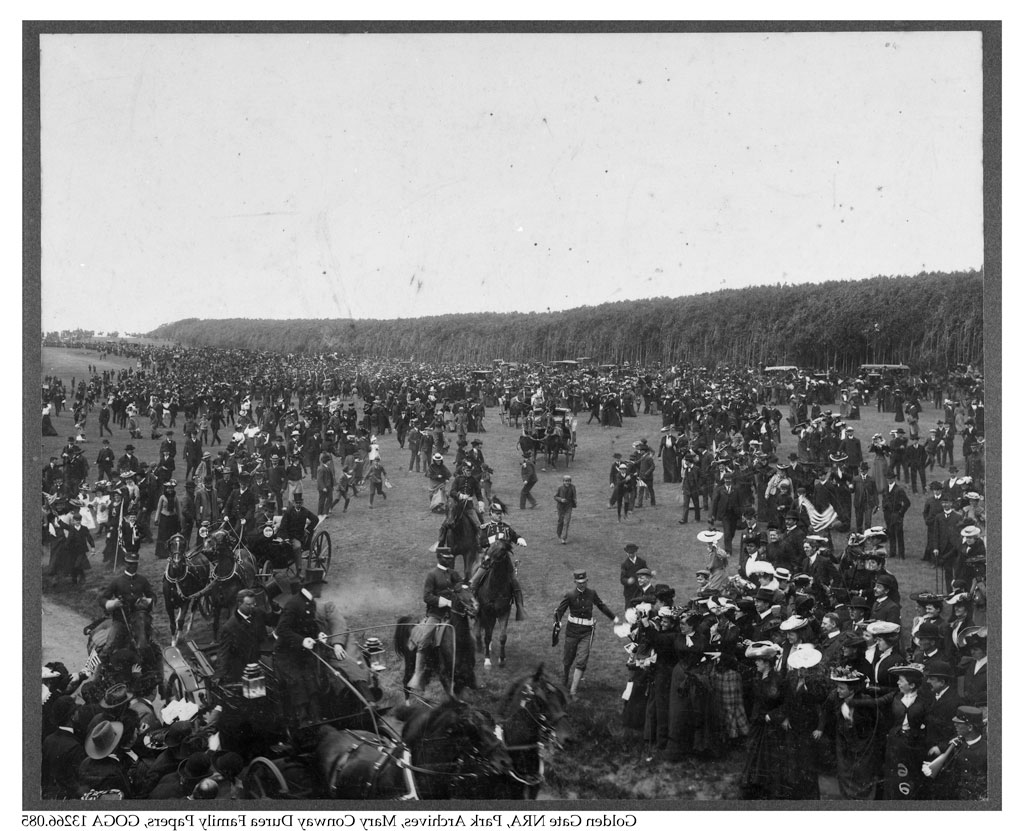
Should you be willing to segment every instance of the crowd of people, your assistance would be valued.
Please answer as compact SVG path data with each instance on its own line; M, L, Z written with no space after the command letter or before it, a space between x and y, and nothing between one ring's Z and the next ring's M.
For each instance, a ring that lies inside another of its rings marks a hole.
M200 546L222 524L255 546L268 526L291 543L297 560L311 528L366 487L368 508L385 507L389 482L379 444L391 433L409 459L391 467L424 474L430 506L448 517L465 512L484 541L501 531L525 543L506 523L507 506L494 497L482 439L490 407L506 425L520 414L585 413L608 429L641 412L662 417L658 446L641 439L610 461L608 503L621 521L656 499L656 491L682 491L680 524L708 522L706 567L697 573L699 595L683 600L629 544L622 567L623 608L615 611L590 588L583 569L555 611L555 638L563 639L563 682L575 700L587 666L596 610L611 618L628 649L623 725L641 732L653 758L672 760L746 747L743 792L747 798L817 799L818 773L835 773L844 799L984 798L987 654L983 379L972 370L872 383L863 378L683 366L606 372L574 368L434 366L227 350L119 345L137 364L132 370L98 370L66 384L54 375L43 379L43 427L64 409L71 409L77 429L43 471L43 540L50 546L50 580L79 583L97 546L114 575L99 601L114 624L90 671L72 675L60 664L44 670L44 795L61 799L119 789L127 795L190 798L236 795L243 758L202 748L212 725L169 726L154 705L161 679L159 650L150 649L153 589L137 571L138 549L148 541L161 558L175 533ZM906 557L902 524L920 484L928 533L921 559L935 566L939 586L906 596L884 563ZM887 438L876 434L865 451L856 432L857 414L875 395L898 425ZM558 540L566 545L578 494L568 472L555 493ZM523 453L520 509L534 504L535 458ZM310 624L288 643L299 662L324 630ZM304 575L306 606L288 614L315 620L316 573ZM933 430L920 427L921 401L941 402L944 417ZM158 458L142 462L133 445L145 435L160 442ZM427 614L445 620L444 592L432 592ZM910 631L899 625L907 598L920 608ZM236 626L251 623L250 599L239 597ZM780 458L783 430L796 437L796 452ZM260 634L280 620L259 615ZM116 451L112 425L124 436L123 452ZM442 547L439 572L452 567Z

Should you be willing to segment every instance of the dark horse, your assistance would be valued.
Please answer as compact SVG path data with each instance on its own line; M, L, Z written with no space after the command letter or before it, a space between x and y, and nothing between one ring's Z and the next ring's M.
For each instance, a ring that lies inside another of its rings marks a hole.
M430 650L427 675L423 682L425 687L429 682L429 675L436 670L441 684L449 695L457 695L465 688L476 689L474 641L471 630L471 619L478 613L478 604L468 583L462 582L457 585L449 616L448 624L440 627L439 644ZM403 616L398 621L394 635L395 652L404 659L403 690L407 700L409 696L409 683L415 671L417 646L412 640L418 637L416 619L411 616Z
M535 672L520 677L507 688L502 698L500 727L504 742L511 755L513 766L506 777L489 782L489 791L494 799L535 799L545 778L544 756L557 749L569 738L566 707L568 701L564 688L545 676L542 663Z
M479 551L478 530L470 518L469 512L474 510L470 502L461 500L455 502L439 531L438 547L448 547L456 557L462 556L464 567L463 572L468 578L475 566Z
M512 758L501 738L494 717L451 696L437 707L416 705L399 708L397 715L404 719L402 742L409 749L414 777L420 799L491 799L490 783L508 775L512 769Z
M169 555L163 577L163 595L170 623L171 645L176 647L179 633L186 624L186 619L194 610L204 591L210 583L210 564L203 555L189 556L187 540L180 534L175 534L168 539L166 546Z
M512 580L515 574L515 565L511 555L511 543L506 540L498 540L489 547L471 581L479 606L479 614L476 624L477 646L483 650L485 669L491 666L491 644L495 626L499 626L499 667L504 667L506 662L506 651L507 631L513 600Z
M221 612L225 608L230 616L235 607L237 593L242 589L252 589L258 591L262 589L256 578L257 570L255 562L250 552L239 542L234 549L228 544L218 544L215 549L213 569L208 589L203 592L200 609L211 618L211 623L214 640L218 638Z
M404 721L400 740L389 731L339 730L329 724L317 728L315 749L310 753L275 759L254 758L242 776L246 798L297 799L321 798L336 799L462 799L490 797L489 782L501 781L512 773L512 757L498 735L497 726L489 714L452 698L435 707L402 705L394 713Z

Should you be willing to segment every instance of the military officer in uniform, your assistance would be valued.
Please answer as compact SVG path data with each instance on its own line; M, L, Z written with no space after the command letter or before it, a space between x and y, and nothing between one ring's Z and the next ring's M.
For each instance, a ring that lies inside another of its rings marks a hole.
M586 571L574 571L575 588L564 595L554 613L554 628L556 636L560 630L562 617L568 613L568 620L563 651L563 682L569 689L571 700L576 699L580 682L586 670L595 629L593 614L595 606L616 625L620 620L599 597L595 590L588 588L588 579ZM572 673L570 686L570 669Z
M527 541L508 524L504 522L503 517L507 512L507 508L502 501L495 496L491 500L489 507L489 513L490 521L480 529L478 544L483 551L496 542L506 540L518 546L527 547ZM514 573L512 579L513 598L516 605L516 620L522 620L526 619L526 613L522 590L517 577Z
M444 623L448 618L456 588L463 580L454 567L455 556L448 547L438 546L436 550L437 566L429 572L425 580L423 598L426 605L426 617L420 625L426 627L422 632L417 644L415 671L408 685L410 690L420 693L424 691L428 656L428 652L434 645L434 630L438 624Z
M142 653L148 648L152 627L152 610L156 596L147 578L137 573L139 560L138 551L125 551L124 572L113 579L106 589L100 594L100 605L110 617L111 625L108 638L102 649L102 658L107 659L122 646L127 638L132 638L137 652Z

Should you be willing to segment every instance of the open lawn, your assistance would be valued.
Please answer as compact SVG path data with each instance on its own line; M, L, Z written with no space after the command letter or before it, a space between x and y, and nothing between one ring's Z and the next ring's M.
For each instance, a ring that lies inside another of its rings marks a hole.
M532 491L539 502L535 510L519 510L519 454L516 448L517 430L501 425L493 409L482 434L484 457L495 470L493 492L512 508L508 521L528 542L528 547L516 549L529 619L509 626L508 668L476 671L483 688L466 696L489 710L510 679L544 662L556 677L561 676L561 647L551 648L552 614L563 593L572 589L572 569L587 568L591 585L614 610L621 612L622 596L618 576L625 543L635 542L661 581L676 587L680 600L696 593L695 571L702 566L705 547L695 539L705 523L681 526L676 486L661 485L660 462L656 478L657 507L646 507L620 523L608 506L608 470L613 452L630 453L632 442L644 436L656 448L659 438L660 416L628 418L621 429L604 429L580 416L577 453L570 469L580 497L567 546L556 540L554 494L565 468L538 471L541 480ZM546 796L570 798L697 799L734 798L744 752L735 750L721 760L651 765L642 761L647 754L639 736L620 727L620 698L626 678L624 652L608 621L601 616L580 701L570 708L577 738L550 764ZM338 601L352 626L391 626L400 614L422 614L422 581L436 561L427 548L436 541L440 518L427 510L427 482L422 473L408 473L408 454L391 434L380 439L384 462L394 488L371 508L363 491L344 514L338 507L326 523L334 544L334 559L324 597ZM934 570L921 562L925 538L922 508L924 496L909 493L913 504L906 523L907 559L886 564L900 581L905 625L909 627L915 608L906 598L914 591L935 588ZM48 596L94 618L100 611L94 596L109 578L97 556L84 588L43 586ZM128 365L113 361L97 362L93 353L43 349L43 373L81 377L87 363L99 363L100 369ZM876 413L873 406L862 408L862 421L852 422L865 448L874 432L889 433L894 415ZM43 439L41 459L57 454L74 427L66 411L54 421L59 437ZM143 546L141 568L158 590L164 563L154 558L152 546ZM93 469L99 446L95 412L88 419L86 454ZM143 426L147 439L133 441L143 461L156 461L158 444ZM927 403L920 422L923 434L942 416ZM119 456L128 440L127 432L114 428L113 448ZM167 620L163 608L157 608L158 636L167 642ZM397 681L397 664L387 635L389 678ZM795 438L784 431L780 456L795 450ZM192 634L201 643L210 638L204 622ZM86 659L84 639L77 630L65 636L82 640L82 660ZM307 495L315 491L307 478L304 487ZM941 478L944 472L937 468L928 478Z

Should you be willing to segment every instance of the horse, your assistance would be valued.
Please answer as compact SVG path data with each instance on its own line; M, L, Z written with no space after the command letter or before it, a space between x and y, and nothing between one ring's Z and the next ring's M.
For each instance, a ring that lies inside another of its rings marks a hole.
M525 407L524 403L517 398L513 398L508 405L508 413L509 425L519 429L519 419L523 414Z
M491 644L495 625L499 626L499 668L506 665L506 651L507 631L513 599L513 581L515 566L511 556L511 544L506 540L498 540L489 547L471 581L480 609L476 625L476 645L484 651L484 668L491 668Z
M492 779L488 784L492 799L536 799L545 774L544 758L546 754L558 748L570 737L567 719L567 695L562 687L545 676L542 662L535 672L526 674L512 682L503 694L500 713L499 733L512 757L512 768L505 777Z
M469 501L459 500L451 510L449 515L442 524L439 531L438 547L448 547L456 557L462 556L464 564L463 574L468 578L474 569L479 552L479 530L470 518L469 511L475 510Z
M547 462L551 467L557 469L558 457L561 453L565 453L567 457L567 467L568 465L568 457L567 446L562 427L557 425L548 431L541 441L541 445L544 449Z
M424 685L428 684L431 673L436 669L441 683L448 694L457 695L465 688L476 689L475 666L475 650L470 621L478 614L478 603L468 583L462 582L455 587L455 596L449 610L450 616L448 624L440 627L440 643L428 651L428 667ZM407 700L410 694L409 683L415 672L417 647L413 640L417 620L411 616L402 616L397 623L394 635L394 646L396 654L401 656L404 662L403 691Z
M532 461L536 461L537 450L544 447L544 439L538 439L524 431L519 437L517 441L517 446L524 456L529 455Z
M168 539L167 548L169 555L163 577L163 596L169 619L171 635L171 645L176 647L179 633L185 624L186 618L193 610L200 596L210 581L210 564L203 556L188 556L188 543L181 534L175 534Z
M491 799L490 782L507 776L512 770L512 758L500 736L496 722L490 714L450 696L437 707L419 705L399 707L395 714L403 719L402 742L409 750L411 767L419 796L423 799Z
M254 758L242 775L245 797L293 800L316 798L393 800L490 798L486 784L512 775L512 757L504 745L491 715L454 698L449 698L437 707L402 705L394 714L404 721L400 739L389 730L382 733L360 730L339 730L329 724L318 727L315 736L316 743L312 752L273 760L263 757Z
M215 549L216 562L213 567L208 586L202 593L200 607L201 611L210 618L214 640L218 638L221 612L224 608L230 613L235 607L238 590L246 589L261 590L256 577L257 572L256 565L251 554L239 541L234 549L224 545L218 545Z

